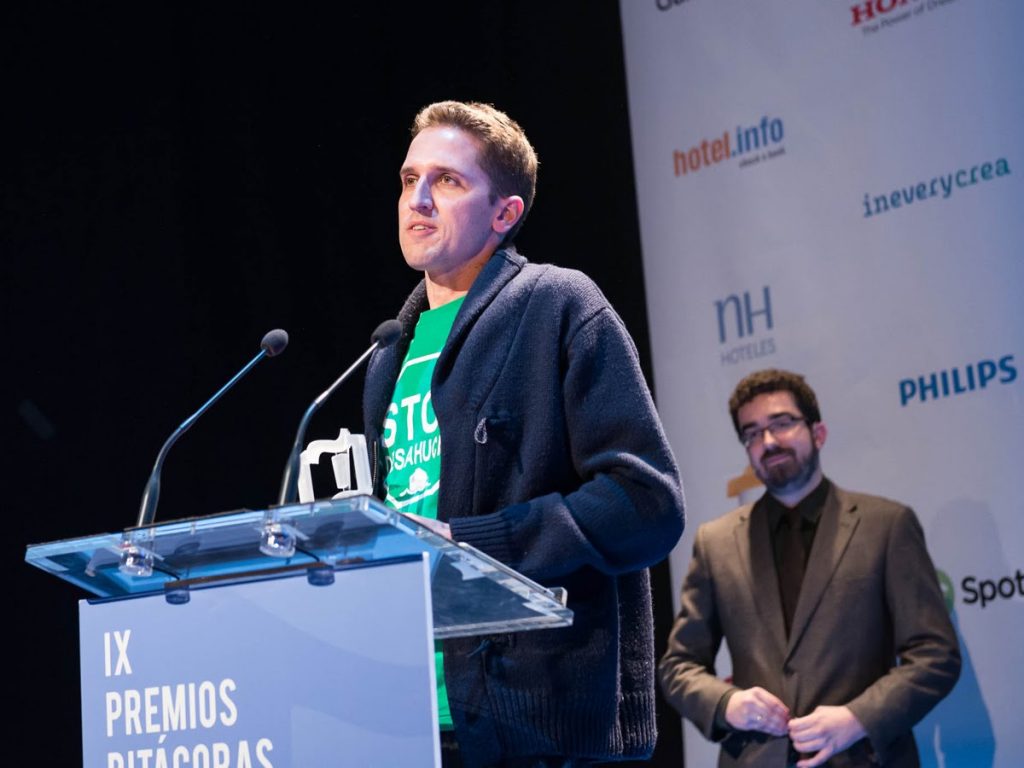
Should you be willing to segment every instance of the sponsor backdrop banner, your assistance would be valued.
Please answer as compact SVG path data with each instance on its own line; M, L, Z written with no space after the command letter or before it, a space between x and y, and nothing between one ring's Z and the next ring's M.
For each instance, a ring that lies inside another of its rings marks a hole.
M826 473L842 486L900 499L918 512L963 645L964 667L958 687L916 730L925 766L1024 766L1024 737L1016 695L1024 676L1024 512L1020 480L1024 450L1024 115L1024 4L1017 0L623 0L621 6L656 389L660 408L685 480L690 524L671 561L677 586L683 580L697 525L731 509L744 485L745 456L732 431L725 400L740 377L764 366L802 371L818 393L830 434L822 456ZM687 765L712 765L717 748L686 725ZM729 675L726 654L717 672ZM761 491L748 487L740 500Z

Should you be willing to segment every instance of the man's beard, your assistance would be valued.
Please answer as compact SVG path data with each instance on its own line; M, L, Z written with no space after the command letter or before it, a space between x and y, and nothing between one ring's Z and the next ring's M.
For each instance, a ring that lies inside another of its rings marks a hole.
M802 462L798 461L793 450L780 448L768 453L763 454L755 469L755 473L769 491L778 494L786 494L803 488L812 478L819 467L819 451L816 445L811 445L811 454ZM792 460L765 468L764 463L765 459L781 454L788 454Z

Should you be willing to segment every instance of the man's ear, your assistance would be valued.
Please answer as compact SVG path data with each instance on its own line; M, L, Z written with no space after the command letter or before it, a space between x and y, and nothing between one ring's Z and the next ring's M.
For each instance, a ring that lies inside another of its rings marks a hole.
M523 199L520 196L514 195L500 200L500 207L497 214L492 222L492 229L500 235L504 235L513 228L516 223L522 218L525 206Z
M820 450L823 446L827 438L827 428L824 422L818 422L812 425L811 431L815 447Z

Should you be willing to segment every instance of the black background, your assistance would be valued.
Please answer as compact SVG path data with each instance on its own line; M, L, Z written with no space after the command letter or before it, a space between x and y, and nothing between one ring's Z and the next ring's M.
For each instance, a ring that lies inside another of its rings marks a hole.
M158 520L273 504L285 459L302 411L366 346L377 323L394 315L419 277L405 266L397 245L396 200L411 119L421 105L446 98L492 102L523 124L541 159L537 200L517 244L530 259L584 270L604 290L634 336L650 381L650 364L618 3L611 1L421 3L404 1L317 5L189 3L14 3L1 12L2 120L0 252L5 370L3 381L4 562L14 610L6 615L8 698L22 720L9 736L7 756L36 754L33 764L81 765L77 639L78 588L23 563L25 545L116 530L134 524L146 478L165 438L254 355L266 330L285 327L292 341L282 357L263 362L178 442L165 463ZM314 419L309 438L334 436L339 425L361 432L359 380L346 384ZM653 765L681 765L679 721L659 703L661 736ZM655 569L659 654L672 616L668 568Z

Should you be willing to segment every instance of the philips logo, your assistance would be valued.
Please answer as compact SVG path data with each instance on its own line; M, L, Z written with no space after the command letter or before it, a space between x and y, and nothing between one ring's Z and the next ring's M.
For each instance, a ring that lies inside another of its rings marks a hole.
M900 380L899 384L900 404L905 407L912 402L924 402L984 389L992 383L1009 384L1018 379L1013 355L1006 355L996 360L982 360L976 363L933 372Z
M752 125L737 125L734 131L724 130L719 137L703 139L687 150L673 150L673 170L676 177L694 173L705 167L717 164L731 158L739 158L739 168L747 167L782 155L786 152L782 143L784 136L784 125L782 119L763 116L759 122Z
M764 286L758 295L745 290L742 294L733 294L714 302L717 322L719 343L723 345L753 336L759 331L765 333L774 329L770 286ZM736 345L726 351L720 353L721 365L730 365L774 354L776 350L774 339L769 336Z

